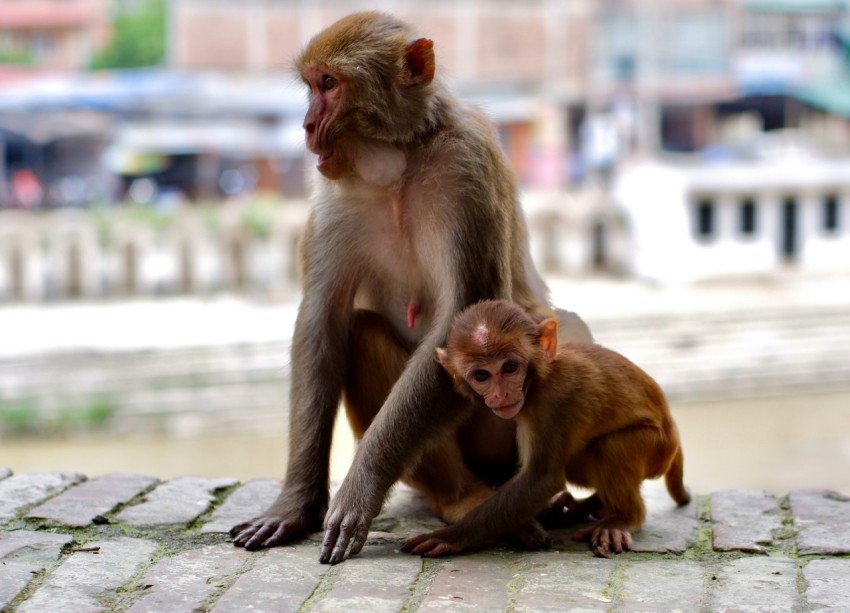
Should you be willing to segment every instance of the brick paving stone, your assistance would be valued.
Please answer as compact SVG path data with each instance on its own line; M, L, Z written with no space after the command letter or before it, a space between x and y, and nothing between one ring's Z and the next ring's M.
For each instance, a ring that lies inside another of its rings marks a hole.
M417 611L461 610L468 609L478 611L504 611L508 604L508 584L517 572L513 567L515 556L508 557L500 556L491 553L457 557L446 560L439 569L425 598Z
M703 566L697 562L678 560L635 560L628 563L622 589L617 608L618 613L669 611L698 611L703 597L705 570Z
M163 525L188 524L207 510L214 497L215 491L236 484L238 480L230 478L211 478L192 476L185 476L172 479L158 486L146 496L144 502L124 509L116 517L119 521L133 525Z
M81 551L71 554L25 602L17 609L18 613L66 613L70 611L84 611L91 612L112 610L117 597L116 590L129 580L148 561L157 549L157 544L153 541L123 537L87 544L85 548L100 547L99 552Z
M127 502L152 485L159 483L157 478L142 475L121 473L113 473L92 479L62 493L31 511L26 517L44 519L73 527L84 527L94 522L97 518L110 511L118 505Z
M13 475L6 479L0 481L0 522L4 522L17 516L23 509L40 502L72 485L78 484L87 478L82 474L73 472L43 472L41 473L25 473Z
M249 481L234 491L213 514L211 520L201 528L201 533L211 533L228 532L236 524L249 520L264 511L277 497L281 490L281 485L278 480L270 479L259 479Z
M236 574L242 565L246 564L252 554L240 548L236 548L229 544L220 544L188 550L160 560L140 581L141 585L150 586L145 595L128 610L133 613L153 611L166 611L170 613L189 612L200 609L229 576Z
M806 597L810 607L814 610L850 611L850 559L834 559L813 560L802 570L807 583Z
M798 552L802 554L817 554L840 555L850 553L850 498L828 490L794 490L789 495L795 526L798 530L797 539Z
M0 535L0 610L6 607L32 579L34 574L44 569L58 558L62 547L71 542L73 538L67 535L21 530Z
M726 490L712 493L710 498L713 529L713 546L715 550L722 551L738 550L748 552L765 552L764 546L773 543L773 531L779 530L782 526L779 503L775 496L765 491L751 490Z
M305 542L292 546L276 547L261 553L251 554L257 558L252 569L242 575L238 579L218 601L213 609L213 613L241 613L248 610L253 612L272 611L296 611L303 602L312 594L321 579L332 566L318 564L319 548L317 543Z
M693 501L685 506L679 508L662 486L644 487L642 492L647 508L647 519L642 529L633 535L632 551L662 553L666 552L683 553L688 547L696 544L698 533L697 506Z
M361 554L344 562L338 568L336 580L328 594L316 603L311 611L336 613L340 611L362 611L372 613L391 612L396 613L406 598L410 596L410 588L423 567L423 561L418 557L399 551L397 545L370 545L366 544Z
M613 597L609 592L608 582L615 565L614 559L587 558L583 555L572 553L542 552L529 555L527 559L531 562L532 568L519 572L517 584L522 586L516 598L515 611L551 611L560 612L568 610L591 611L608 611L612 606Z
M723 566L716 574L716 580L709 580L708 610L716 612L734 612L747 613L768 612L772 613L797 610L797 569L796 562L790 559L759 557L750 557L735 560Z

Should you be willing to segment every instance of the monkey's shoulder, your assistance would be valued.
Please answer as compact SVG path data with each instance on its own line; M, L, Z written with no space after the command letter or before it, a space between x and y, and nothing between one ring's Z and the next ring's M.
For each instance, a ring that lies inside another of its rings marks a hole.
M491 120L476 106L457 103L452 113L419 149L425 154L426 158L433 162L445 164L450 171L478 174L483 170L488 175L495 171L503 173L508 171L507 159L504 155L497 130Z
M618 352L594 343L573 341L560 344L557 356L553 363L545 384L553 385L563 393L575 396L590 395L599 397L622 396L631 396L639 391L643 394L649 394L660 403L663 393L655 380L636 364Z

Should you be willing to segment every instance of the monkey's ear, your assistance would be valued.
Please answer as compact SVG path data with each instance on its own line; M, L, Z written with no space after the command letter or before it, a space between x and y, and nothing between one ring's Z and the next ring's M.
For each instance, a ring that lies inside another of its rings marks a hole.
M433 80L435 73L435 57L433 49L433 41L425 38L421 38L409 43L405 51L405 76L408 85L428 85Z
M448 353L446 349L437 346L436 350L436 354L437 360L444 368L448 369Z
M558 349L557 328L557 322L553 319L546 319L539 325L540 339L540 344L544 352L545 357L548 362L552 361L556 358Z

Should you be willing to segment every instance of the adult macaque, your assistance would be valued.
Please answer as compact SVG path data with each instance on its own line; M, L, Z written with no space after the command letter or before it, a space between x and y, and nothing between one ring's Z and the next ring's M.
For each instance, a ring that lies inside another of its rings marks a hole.
M522 308L504 301L487 301L471 306L457 316L448 338L447 347L437 349L437 359L452 377L457 390L505 420L516 420L521 470L482 504L453 525L406 541L403 550L431 557L478 548L504 536L551 505L544 513L549 519L584 520L591 514L602 519L572 536L577 540L589 540L594 554L603 557L631 548L631 531L639 529L645 520L645 506L639 490L642 480L664 476L669 494L681 506L691 499L683 484L683 459L677 431L662 391L653 379L624 357L593 343L569 342L558 345L556 320L548 319L537 325ZM563 490L566 482L596 490L590 498L577 502Z
M482 299L505 298L524 306L548 305L548 292L531 261L515 183L492 126L479 112L460 105L439 81L432 41L414 36L408 26L386 14L370 12L347 16L313 38L294 63L309 91L309 105L304 122L308 149L318 156L319 181L314 205L301 245L303 293L293 339L289 462L283 490L268 511L230 530L236 545L254 549L282 544L324 526L326 530L320 561L333 564L359 551L390 487L400 478L424 492L436 511L447 521L456 521L516 471L514 424L463 404L434 357L435 348L445 340L455 312ZM335 415L341 395L359 444L352 466L333 501L328 505L329 452ZM575 314L557 311L567 331L577 338L589 338L589 331ZM526 544L539 547L540 532L532 521Z

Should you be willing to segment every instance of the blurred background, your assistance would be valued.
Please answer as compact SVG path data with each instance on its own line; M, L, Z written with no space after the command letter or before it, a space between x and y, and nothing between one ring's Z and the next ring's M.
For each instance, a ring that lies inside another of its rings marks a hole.
M281 476L286 462L289 345L299 292L294 260L296 243L306 218L313 158L305 153L301 126L307 95L289 72L289 62L311 35L350 11L378 8L394 12L435 41L439 70L462 99L481 106L495 122L522 189L535 260L550 282L557 305L580 312L600 342L632 358L665 387L683 437L687 482L698 492L735 487L765 488L780 495L803 486L850 490L850 0L397 0L0 0L0 464L16 471L75 470L94 475L120 470L157 475ZM354 448L346 425L337 428L332 477L342 479Z

